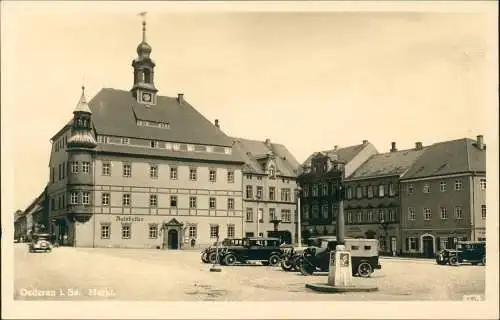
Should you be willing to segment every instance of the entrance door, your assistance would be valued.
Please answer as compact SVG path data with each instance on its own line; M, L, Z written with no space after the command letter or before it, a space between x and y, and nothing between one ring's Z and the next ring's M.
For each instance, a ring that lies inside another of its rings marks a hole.
M434 240L432 237L428 236L424 236L423 239L423 252L426 257L430 257L429 258L434 256Z
M168 231L168 240L167 245L168 243L168 249L178 249L178 231L174 229L172 229Z

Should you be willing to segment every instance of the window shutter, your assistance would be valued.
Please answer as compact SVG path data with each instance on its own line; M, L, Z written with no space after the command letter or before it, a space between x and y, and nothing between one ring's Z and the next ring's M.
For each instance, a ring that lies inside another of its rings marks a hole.
M416 250L419 251L419 247L420 241L418 240L420 240L417 236L416 238Z
M441 246L440 237L437 237L436 240L437 244L436 242L437 251L440 251L442 249Z
M406 241L406 251L409 251L409 247L410 247L409 243L409 239L407 236Z

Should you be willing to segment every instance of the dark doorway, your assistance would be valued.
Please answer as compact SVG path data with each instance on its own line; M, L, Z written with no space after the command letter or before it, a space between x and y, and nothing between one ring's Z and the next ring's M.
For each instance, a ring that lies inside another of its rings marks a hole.
M423 252L426 257L430 257L429 258L434 256L434 239L430 236L425 236L421 239L423 239Z
M178 231L174 229L172 229L168 231L168 249L178 249Z
M279 238L281 243L291 244L292 242L292 236L290 231L287 231L284 230L280 231L267 231L267 236L270 237L274 237Z

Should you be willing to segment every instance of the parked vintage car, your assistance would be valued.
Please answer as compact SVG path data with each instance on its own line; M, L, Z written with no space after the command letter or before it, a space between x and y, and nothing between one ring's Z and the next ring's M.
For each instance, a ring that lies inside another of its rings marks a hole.
M458 265L462 263L470 263L474 265L480 264L485 265L486 263L486 245L485 241L458 241L456 249L444 249L436 256L436 260L437 264L442 265L448 264L451 265Z
M238 262L241 263L247 263L250 261L261 261L263 265L270 265L275 266L279 264L282 253L280 246L280 238L264 237L249 237L247 238L243 238L242 243L228 246L224 248L220 251L219 260L222 265L233 265Z
M52 246L50 242L50 235L48 234L33 234L31 242L28 245L29 252L51 252L52 248Z
M224 240L217 245L217 242L207 248L204 249L201 253L201 258L202 262L207 263L212 263L212 264L216 262L217 255L216 255L218 250L222 250L224 248L228 246L237 245L241 245L242 243L242 239L225 238Z
M318 246L319 242L318 241L323 237L312 237L307 240L307 246L298 246L286 245L282 246L283 253L281 259L280 265L283 271L300 271L300 266L302 258L302 254L304 250L308 247L313 246Z
M350 238L345 238L345 248L350 251L351 255L352 274L361 276L362 277L369 277L373 273L375 269L381 269L381 265L379 263L378 244L378 240L374 239ZM326 272L329 270L330 252L335 251L337 240L335 236L325 237L321 237L319 247L312 246L305 249L303 253L303 257L300 266L300 272L304 275L311 275L316 271Z

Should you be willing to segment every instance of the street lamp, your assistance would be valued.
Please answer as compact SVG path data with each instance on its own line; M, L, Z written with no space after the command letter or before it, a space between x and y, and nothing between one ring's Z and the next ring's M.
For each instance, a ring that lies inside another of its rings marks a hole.
M297 188L297 192L296 196L297 200L297 233L298 241L297 241L299 249L300 248L302 248L302 244L301 225L301 205L300 201L302 194L302 188L298 187Z
M382 248L383 252L388 252L387 247L388 230L390 222L389 221L385 221L383 217L382 219L380 219L379 227L383 229L384 231L384 239Z

